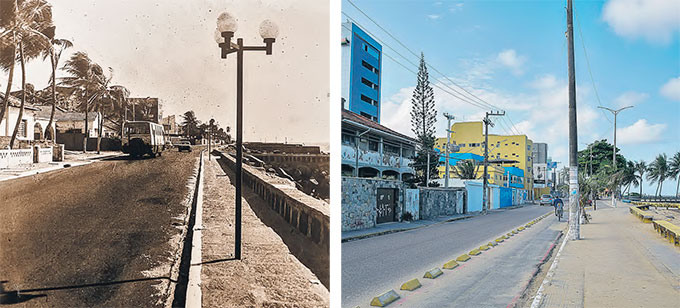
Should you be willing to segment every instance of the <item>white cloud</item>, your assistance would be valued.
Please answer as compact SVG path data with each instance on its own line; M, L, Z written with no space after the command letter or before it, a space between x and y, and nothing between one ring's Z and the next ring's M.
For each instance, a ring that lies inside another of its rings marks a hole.
M464 3L456 3L450 7L449 10L450 12L454 12L459 11L463 9Z
M618 35L630 38L643 38L649 41L659 43L666 43L670 42L675 32L680 32L680 1L674 0L610 0L604 5L602 17Z
M614 101L618 107L624 107L638 104L646 100L650 96L646 93L642 93L633 91L627 91L617 97Z
M617 130L617 142L623 145L652 143L660 141L663 139L663 134L667 126L666 124L649 124L646 119L640 119L632 125L618 129Z
M660 92L661 94L669 99L677 101L680 101L680 77L675 77L677 78L672 78L661 87Z
M518 55L514 49L507 49L500 52L497 56L497 61L501 64L512 69L512 70L515 75L519 75L523 74L523 66L526 61L526 58Z
M441 18L441 15L435 14L434 14L427 15L428 18L432 20L436 20Z

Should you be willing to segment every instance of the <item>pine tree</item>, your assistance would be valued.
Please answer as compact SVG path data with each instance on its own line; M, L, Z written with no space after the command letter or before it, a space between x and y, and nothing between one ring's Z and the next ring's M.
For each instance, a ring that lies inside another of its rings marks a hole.
M426 184L427 155L430 155L430 178L438 178L438 156L432 153L435 141L435 131L436 113L434 95L433 89L429 81L429 76L423 52L421 56L417 80L417 84L414 90L411 102L412 108L410 113L411 117L412 130L418 141L417 152L417 156L414 162L414 167L417 176L422 184Z

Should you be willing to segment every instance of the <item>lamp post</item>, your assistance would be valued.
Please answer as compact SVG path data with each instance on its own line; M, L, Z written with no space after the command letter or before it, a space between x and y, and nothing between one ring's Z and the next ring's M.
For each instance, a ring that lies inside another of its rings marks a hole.
M214 119L210 119L209 124L209 129L208 142L208 146L209 162L211 159L211 149L213 133L213 129L215 120Z
M610 111L614 116L614 120L613 141L613 161L612 163L614 168L614 172L615 174L617 170L616 151L616 139L617 115L622 111L629 108L631 108L634 106L628 106L620 108L616 110L601 106L598 106L598 108ZM615 196L616 190L618 190L618 186L615 182L615 188L613 192L612 190L612 202L611 200L612 207L616 207Z
M447 134L447 142L445 148L445 187L448 188L449 186L449 151L451 132L451 120L455 118L455 117L445 112L444 115L447 119L447 126L446 130Z
M243 57L244 51L263 51L268 55L272 55L272 46L278 33L278 26L269 20L264 20L260 25L259 32L265 44L264 46L245 46L242 38L237 38L236 43L231 42L238 27L236 20L231 14L225 12L220 14L217 20L217 26L215 38L221 50L221 58L226 59L228 54L237 53L237 59L236 112L236 160L235 181L234 185L236 189L235 200L235 242L234 259L241 260L241 230L242 162L243 88Z

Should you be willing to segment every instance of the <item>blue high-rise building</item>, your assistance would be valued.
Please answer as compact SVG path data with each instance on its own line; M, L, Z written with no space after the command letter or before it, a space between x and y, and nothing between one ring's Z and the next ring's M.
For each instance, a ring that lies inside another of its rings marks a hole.
M380 94L382 46L354 23L347 22L342 24L342 92L343 108L367 118L378 123L380 122Z

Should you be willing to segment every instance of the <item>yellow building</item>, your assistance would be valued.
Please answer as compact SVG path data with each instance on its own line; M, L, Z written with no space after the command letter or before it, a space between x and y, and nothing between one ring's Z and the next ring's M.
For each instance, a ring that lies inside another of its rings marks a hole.
M523 170L523 178L511 176L511 182L514 184L522 184L521 186L529 192L533 192L532 172L533 168L532 157L532 146L533 142L525 135L501 135L489 134L488 138L490 147L489 150L489 160L500 159L506 159L518 161L517 163L509 164L504 164L505 167L515 167ZM452 124L451 142L457 144L460 148L459 152L454 155L462 158L470 155L483 157L484 153L484 141L483 122L480 121L476 122L460 122ZM489 164L489 183L501 185L508 179L505 176L504 168L497 166L492 167L493 164ZM443 154L447 138L438 138L435 144L435 148L439 149ZM442 159L439 169L440 171L440 177L444 178L445 166ZM480 166L478 173L480 178L484 168Z

